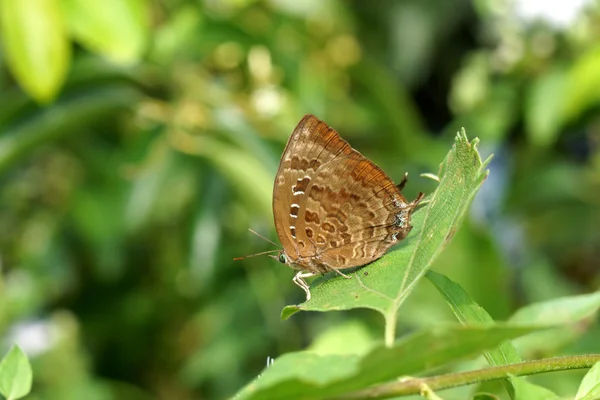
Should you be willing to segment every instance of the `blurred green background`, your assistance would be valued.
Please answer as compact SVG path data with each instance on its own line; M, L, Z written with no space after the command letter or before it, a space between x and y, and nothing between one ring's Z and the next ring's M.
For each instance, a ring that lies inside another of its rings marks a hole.
M304 113L315 113L398 181L408 171L407 199L435 190L435 182L419 177L419 173L436 172L458 129L464 126L470 138L479 137L482 156L494 153L490 176L475 200L469 217L433 268L457 281L498 320L531 301L597 290L600 282L600 5L598 1L546 2L523 0L390 1L200 0L0 0L0 325L5 349L16 340L33 360L35 382L31 399L208 399L229 397L261 371L269 358L311 346L318 351L354 351L384 336L381 316L366 310L327 314L301 313L282 323L279 317L283 305L303 301L304 293L290 281L294 273L265 256L233 262L233 258L274 248L248 232L249 227L275 240L270 202L274 176L287 138ZM399 333L454 320L441 297L424 281L400 311ZM570 336L539 344L526 358L600 351L599 330L594 319ZM538 378L559 393L574 393L581 375L566 373Z

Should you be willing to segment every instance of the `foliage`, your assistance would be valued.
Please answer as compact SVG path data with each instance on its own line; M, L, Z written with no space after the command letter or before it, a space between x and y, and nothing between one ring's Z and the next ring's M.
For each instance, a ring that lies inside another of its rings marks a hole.
M276 362L260 376L279 376L284 361L309 349L325 360L334 348L359 361L381 343L386 323L370 310L297 314L282 323L280 310L303 299L304 293L291 283L292 273L264 256L234 262L232 258L273 248L247 232L249 227L273 239L271 204L272 181L287 137L301 116L312 112L338 130L351 144L398 180L408 171L407 199L422 191L432 197L438 185L420 173L435 173L461 127L479 141L484 158L493 153L489 174L452 239L431 265L421 266L388 334L398 347L414 335L451 334L455 329L490 330L533 324L547 328L481 349L494 366L487 368L466 354L446 360L435 373L424 367L398 372L388 360L380 370L450 380L476 370L479 375L467 385L441 391L436 379L416 388L432 398L518 398L542 391L584 399L596 397L597 371L557 372L520 379L536 370L592 367L592 359L559 358L599 352L597 313L600 248L600 159L598 129L599 6L591 1L576 14L532 18L520 1L341 1L239 0L235 1L147 0L0 0L0 301L0 330L7 346L17 342L33 363L33 398L72 399L224 398L255 382L269 356ZM415 215L415 230L395 251L367 269L369 279L389 270L378 268L413 249L419 229L428 229L425 217L432 203ZM313 289L317 304L319 291L357 283L332 279ZM389 390L400 390L421 381L413 379ZM447 327L445 323L458 319L466 328ZM531 365L535 359L556 360ZM549 2L540 13L553 10Z
M4 357L0 363L0 393L8 400L15 400L28 394L31 390L32 376L31 366L27 357L18 346L13 346L10 350Z

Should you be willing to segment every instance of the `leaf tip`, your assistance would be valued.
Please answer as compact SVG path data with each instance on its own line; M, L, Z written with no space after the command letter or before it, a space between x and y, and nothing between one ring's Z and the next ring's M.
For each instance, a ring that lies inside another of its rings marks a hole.
M296 313L300 311L301 310L299 306L297 305L292 305L284 307L281 313L281 320L286 320Z

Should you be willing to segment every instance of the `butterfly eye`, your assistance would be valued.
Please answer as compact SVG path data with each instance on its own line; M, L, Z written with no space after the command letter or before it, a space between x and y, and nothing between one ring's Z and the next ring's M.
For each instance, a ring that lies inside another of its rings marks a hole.
M282 253L281 253L278 258L278 261L281 263L285 264L287 260L286 255Z

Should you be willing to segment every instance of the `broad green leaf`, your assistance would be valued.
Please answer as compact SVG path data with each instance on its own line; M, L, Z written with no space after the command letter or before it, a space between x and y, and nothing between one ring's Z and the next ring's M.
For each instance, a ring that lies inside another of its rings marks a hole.
M19 347L15 345L10 350L5 356L0 363L0 393L8 400L18 399L26 395L30 392L32 381L32 372L30 364L26 356Z
M514 344L522 354L538 354L551 353L557 349L573 342L585 332L577 322L593 316L600 307L600 291L590 294L564 297L531 304L520 309L509 319L510 322L552 326L559 326L556 328L535 333L518 339Z
M108 0L98 1L76 0L61 0L69 28L76 39L91 50L103 54L114 61L121 63L131 63L139 61L147 45L149 33L149 6L147 0Z
M588 372L583 379L580 385L576 395L575 400L591 400L600 399L600 362L594 365Z
M40 103L47 103L53 100L64 82L69 67L71 53L70 44L67 38L60 7L59 0L1 0L0 5L0 24L3 48L9 68L22 88L33 98Z
M427 277L436 287L445 298L457 318L462 324L467 326L474 325L492 325L496 323L491 316L469 296L469 295L460 285L441 274L431 271L427 271ZM494 366L506 365L506 364L522 362L522 359L513 345L508 341L501 344L496 348L485 352L484 355L490 364Z
M467 327L447 326L419 332L399 341L391 347L380 345L375 347L363 356L352 354L341 355L337 354L321 355L306 351L286 354L279 358L251 383L239 392L235 399L253 400L264 399L314 399L343 394L359 390L374 384L386 382L402 376L413 376L458 360L475 355L504 341L533 331L538 328L496 325L492 326Z
M522 378L512 376L511 381L515 389L515 400L558 400L561 398L555 394L551 391L547 389L537 385L528 382Z
M437 189L429 198L429 203L414 214L411 222L414 229L398 248L375 262L350 274L351 280L332 274L311 287L312 299L302 304L284 308L281 318L286 318L300 310L315 311L345 310L355 308L369 308L381 312L389 323L394 320L397 310L443 248L451 239L477 190L486 177L487 172L476 149L477 140L469 142L463 129L457 136L453 147L442 164L440 170L440 183Z
M574 323L582 319L590 316L597 312L600 307L600 291L589 294L565 297L531 304L520 309L508 320L514 323L541 324L550 324L554 325L559 324L567 324Z

